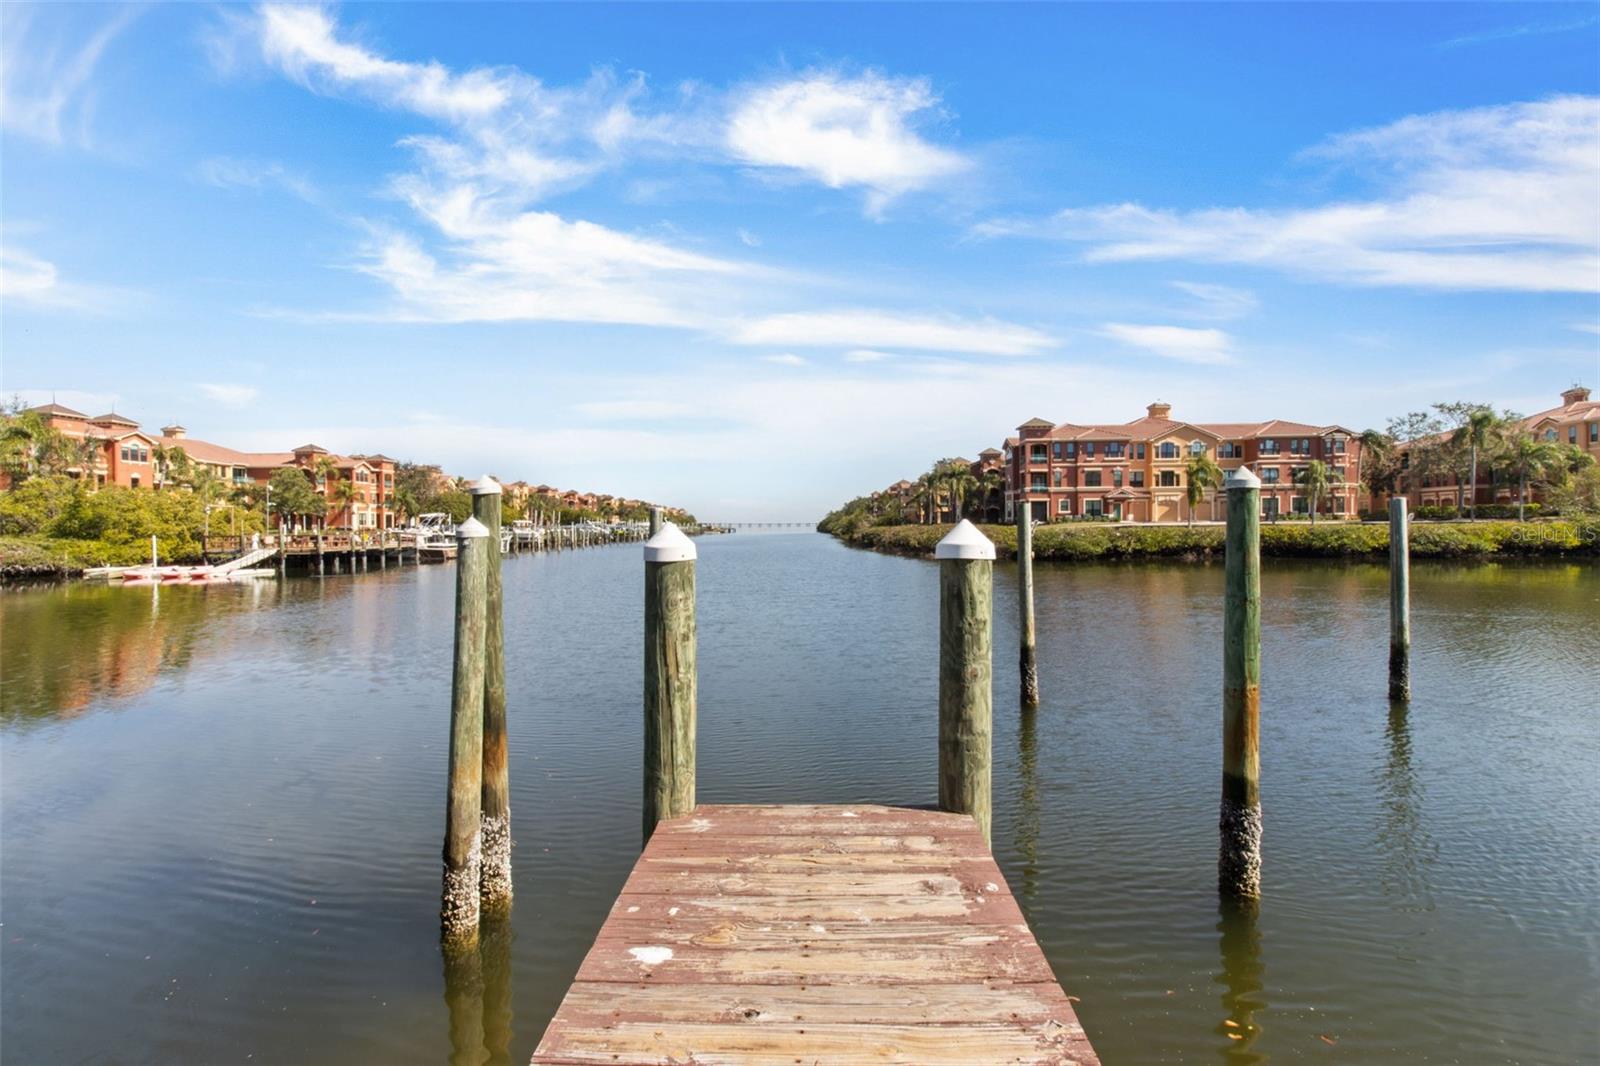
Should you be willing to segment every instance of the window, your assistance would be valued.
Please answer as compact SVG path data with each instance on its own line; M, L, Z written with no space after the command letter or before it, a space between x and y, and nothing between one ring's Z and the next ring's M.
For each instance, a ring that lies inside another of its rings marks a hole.
M1218 446L1218 458L1238 458L1242 457L1242 450L1241 446L1232 442L1221 442Z
M1084 483L1085 487L1102 487L1102 472L1098 470L1092 470L1085 472Z
M1060 442L1052 442L1051 447L1051 455L1053 459L1058 460L1062 459L1062 446Z
M1159 445L1158 450L1158 458L1163 459L1175 459L1179 457L1180 450L1177 444L1169 441Z
M1302 496L1294 496L1291 500L1291 508L1294 514L1304 514L1308 512L1307 499Z
M1556 440L1556 432L1553 428L1546 431L1545 435L1545 439L1552 442Z
M1204 455L1207 449L1205 443L1200 440L1196 440L1190 443L1190 451L1192 455Z
M1262 439L1259 444L1259 450L1262 455L1275 455L1279 453L1280 449L1280 442L1275 439Z
M1592 422L1588 424L1589 434L1589 443L1595 443L1600 442L1600 422Z
M1061 488L1064 471L1058 468L1053 471L1053 479L1056 487Z
M1343 484L1346 479L1346 467L1342 466L1334 466L1332 469L1333 482Z
M1070 514L1072 509L1070 498L1062 498L1059 502L1058 509L1060 514Z
M1332 509L1334 513L1341 514L1345 512L1346 504L1346 499L1342 496L1335 496L1332 500Z
M1106 445L1104 454L1106 458L1122 458L1125 454L1125 444L1121 442L1111 442Z
M1086 517L1099 517L1103 515L1103 503L1099 498L1086 500L1084 506L1084 513Z
M1095 444L1092 440L1084 443L1083 453L1086 458L1093 458L1095 454Z
M1278 514L1280 509L1278 497L1273 496L1262 498L1263 512L1267 517L1274 517Z
M1179 487L1179 476L1176 471L1168 470L1164 470L1159 473L1158 478L1158 484L1162 487Z
M1142 460L1146 458L1146 445L1142 442L1135 444L1135 458Z
M1261 476L1263 483L1270 484L1275 484L1279 482L1280 478L1280 468L1276 467L1266 467L1261 472Z
M1578 426L1574 424L1568 427L1568 442L1576 445L1577 441Z
M1076 456L1076 442L1066 442L1066 454L1069 458Z
M1139 470L1133 470L1130 475L1130 486L1137 488L1144 486L1144 472Z
M1036 492L1044 492L1048 490L1045 474L1040 473L1036 473L1031 475L1029 490Z
M1120 488L1123 484L1124 470L1119 467L1112 470L1113 485Z
M149 450L137 445L125 445L120 448L120 457L122 461L132 463L144 464L149 462Z
M1047 461L1047 450L1045 444L1035 444L1030 446L1030 462L1035 463L1042 463Z
M1346 451L1346 438L1342 436L1336 436L1332 438L1332 450L1333 454L1344 454Z
M138 475L133 475L130 479L131 487L138 488L140 484L140 479Z

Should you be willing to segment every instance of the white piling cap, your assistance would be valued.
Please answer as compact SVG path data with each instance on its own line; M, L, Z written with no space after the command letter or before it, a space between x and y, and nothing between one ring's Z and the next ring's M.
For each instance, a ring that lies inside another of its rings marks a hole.
M648 539L644 545L644 558L646 562L669 562L692 561L697 560L697 549L693 541L673 522L665 522L659 531Z
M502 486L486 473L476 482L471 486L470 493L474 495L502 494Z
M1247 467L1241 466L1229 472L1224 484L1226 490L1245 489L1258 489L1261 484L1260 478Z
M935 558L941 560L995 560L996 554L993 542L968 520L963 519L936 545Z
M474 517L470 517L456 528L457 539L468 539L485 538L489 536L488 527Z

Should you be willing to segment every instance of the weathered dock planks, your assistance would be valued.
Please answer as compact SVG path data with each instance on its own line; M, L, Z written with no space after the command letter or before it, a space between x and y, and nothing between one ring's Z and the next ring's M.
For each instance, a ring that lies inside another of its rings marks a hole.
M635 1064L998 1063L1094 1064L1099 1062L970 815L877 806L702 806L690 815L660 822L533 1056L533 1064Z

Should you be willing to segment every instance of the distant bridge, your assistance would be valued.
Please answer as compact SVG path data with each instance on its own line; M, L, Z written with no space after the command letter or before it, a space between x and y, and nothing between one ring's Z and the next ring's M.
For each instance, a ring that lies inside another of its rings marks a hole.
M718 521L704 523L705 525L737 529L764 530L797 529L813 530L816 526L816 522L783 522L761 521Z

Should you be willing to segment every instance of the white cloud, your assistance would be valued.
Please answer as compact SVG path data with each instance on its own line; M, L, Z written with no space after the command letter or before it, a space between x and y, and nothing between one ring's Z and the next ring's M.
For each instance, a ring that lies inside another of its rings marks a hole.
M250 405L258 396L258 389L252 386L236 384L208 383L200 383L195 387L211 402L227 407L240 408Z
M890 360L895 356L891 353L870 349L854 349L844 353L843 357L846 362L859 363L869 363Z
M1128 345L1144 349L1161 357L1185 362L1209 365L1225 364L1233 361L1230 349L1232 340L1227 333L1216 329L1199 329L1169 325L1144 325L1117 323L1106 323L1099 329L1102 335Z
M1171 285L1194 298L1195 304L1188 312L1190 316L1204 319L1229 320L1248 316L1258 309L1259 301L1252 291L1219 284L1175 281Z
M1055 339L1033 328L990 318L974 319L856 309L775 314L743 322L734 329L731 339L737 343L845 347L887 347L1008 356L1032 355L1056 346Z
M307 178L289 171L280 163L273 161L260 161L227 157L214 157L202 161L196 169L197 176L206 183L222 189L246 189L257 191L273 188L281 188L308 202L315 202L319 199L317 191Z
M0 304L46 311L68 311L81 314L107 314L125 312L139 296L130 290L63 280L56 264L0 238Z
M894 198L966 169L970 164L962 155L924 140L913 128L913 119L939 103L926 79L896 78L871 72L856 77L816 70L794 79L749 88L732 110L726 140L734 157L748 164L796 171L832 188L859 187L867 189L869 211L877 212Z
M741 227L737 231L737 235L742 244L748 247L758 247L763 243L758 236L747 229Z
M611 400L582 402L574 405L576 411L593 419L622 421L671 419L688 417L694 415L694 409L686 404L644 399Z
M1585 332L1593 334L1600 334L1600 323L1587 323L1582 322L1572 324L1571 328L1576 331Z
M779 365L790 366L800 366L807 365L807 359L793 353L780 353L761 356L763 361Z
M1130 203L1064 210L1045 222L997 221L978 227L979 234L1048 237L1087 244L1089 261L1180 260L1253 264L1352 284L1460 289L1591 292L1600 289L1600 159L1600 97L1564 96L1536 102L1412 116L1386 126L1337 136L1304 155L1373 171L1385 195L1294 210L1215 208L1187 211L1157 209Z
M94 105L93 76L108 46L138 14L137 8L123 7L80 42L67 41L60 33L47 36L39 25L42 9L20 4L0 4L0 121L6 129L55 145L70 141L88 147L91 138L90 123Z

